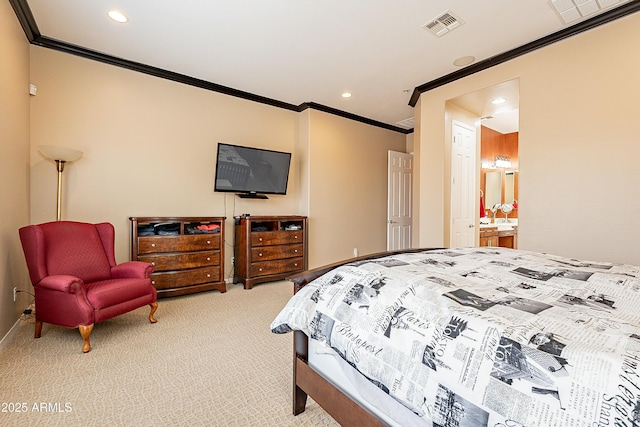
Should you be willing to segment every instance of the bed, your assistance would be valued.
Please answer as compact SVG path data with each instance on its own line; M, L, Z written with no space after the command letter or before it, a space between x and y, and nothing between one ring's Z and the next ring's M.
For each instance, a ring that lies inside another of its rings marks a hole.
M309 395L342 425L453 426L640 426L640 267L578 260L541 253L501 248L480 248L417 250L378 254L313 270L293 277L295 294L270 325L273 333L294 333L293 413L303 412Z

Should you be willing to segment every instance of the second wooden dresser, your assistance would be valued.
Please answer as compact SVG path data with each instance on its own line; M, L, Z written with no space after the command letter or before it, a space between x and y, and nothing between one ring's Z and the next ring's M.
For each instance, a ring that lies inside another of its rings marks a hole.
M158 291L158 297L174 296L215 289L226 293L226 285L224 279L224 217L131 217L131 260L148 262L154 265L154 272L151 276L152 283Z
M243 283L245 289L251 289L254 284L284 279L293 273L302 271L307 268L307 218L303 216L240 216L235 218L234 283Z

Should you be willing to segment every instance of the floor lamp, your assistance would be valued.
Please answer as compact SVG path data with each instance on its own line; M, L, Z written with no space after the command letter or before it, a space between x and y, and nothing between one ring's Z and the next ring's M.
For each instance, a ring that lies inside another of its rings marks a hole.
M65 163L77 160L82 156L83 152L81 151L65 147L46 145L41 145L37 147L41 153L46 157L55 161L58 175L57 182L57 197L56 218L57 222L61 220L62 192L62 175Z

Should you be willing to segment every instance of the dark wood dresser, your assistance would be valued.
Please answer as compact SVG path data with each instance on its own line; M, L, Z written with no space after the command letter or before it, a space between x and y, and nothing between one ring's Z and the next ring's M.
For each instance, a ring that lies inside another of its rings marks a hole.
M245 289L251 289L254 284L284 279L294 273L303 271L307 269L307 216L240 216L235 218L234 283L242 283Z
M226 293L226 284L224 280L224 225L225 217L131 217L131 260L143 261L153 264L155 269L151 279L158 292L158 297L174 296L215 289Z

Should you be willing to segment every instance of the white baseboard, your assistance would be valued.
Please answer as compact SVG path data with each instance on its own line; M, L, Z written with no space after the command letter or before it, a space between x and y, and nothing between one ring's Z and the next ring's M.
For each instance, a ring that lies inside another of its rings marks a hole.
M20 325L20 318L19 318L5 335L0 341L0 353L3 352L8 345L12 338L15 333Z

